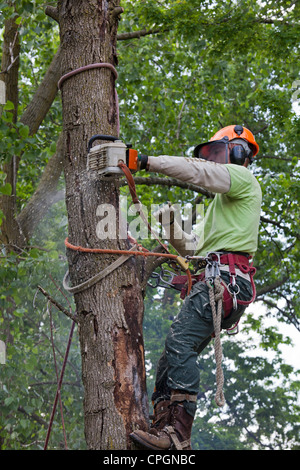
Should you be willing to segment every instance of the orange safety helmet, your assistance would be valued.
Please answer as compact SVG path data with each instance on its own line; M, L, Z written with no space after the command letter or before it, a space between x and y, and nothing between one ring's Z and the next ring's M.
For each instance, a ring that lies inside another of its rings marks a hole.
M254 136L251 131L244 127L240 125L232 125L225 127L218 131L209 141L214 141L223 139L224 137L228 137L229 141L237 138L241 138L247 141L253 153L253 156L257 155L259 148Z

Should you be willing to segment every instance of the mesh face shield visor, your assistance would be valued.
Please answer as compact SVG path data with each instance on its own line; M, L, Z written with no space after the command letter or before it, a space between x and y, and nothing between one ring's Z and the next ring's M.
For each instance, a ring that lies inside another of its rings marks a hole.
M214 141L210 141L203 144L198 145L194 150L194 155L195 157L222 164L228 163L232 163L242 165L244 164L246 158L248 157L251 164L252 158L252 152L247 142L243 139L239 138L229 141L228 137L224 137L223 139Z

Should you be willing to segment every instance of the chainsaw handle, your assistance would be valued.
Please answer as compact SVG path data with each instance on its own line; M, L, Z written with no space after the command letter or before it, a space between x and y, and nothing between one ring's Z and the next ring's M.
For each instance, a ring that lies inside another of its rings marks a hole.
M109 135L98 135L98 134L91 137L88 143L88 153L89 153L95 140L100 140L113 141L120 140L118 139L120 138Z

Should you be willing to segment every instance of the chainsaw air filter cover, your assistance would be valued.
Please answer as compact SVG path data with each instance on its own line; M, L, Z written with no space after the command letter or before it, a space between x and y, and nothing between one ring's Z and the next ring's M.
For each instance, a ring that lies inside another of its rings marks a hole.
M114 142L106 143L92 147L89 151L87 159L87 169L92 171L96 171L101 178L111 178L124 176L123 171L118 166L120 161L126 164L126 154L127 146L120 140L115 140Z

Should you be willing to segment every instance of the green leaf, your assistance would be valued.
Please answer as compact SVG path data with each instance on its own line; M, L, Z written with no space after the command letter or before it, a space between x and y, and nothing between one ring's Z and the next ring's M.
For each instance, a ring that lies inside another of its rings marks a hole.
M12 102L8 100L7 101L5 105L4 105L3 109L7 111L10 111L14 109L14 105L13 102Z
M26 139L28 137L29 133L29 127L27 126L22 126L21 128L20 126L19 132L20 136L24 139Z
M14 402L14 397L11 396L9 397L4 400L4 404L7 406L8 406Z
M6 183L4 186L0 187L0 192L4 195L11 195L12 189L12 187L10 183Z

